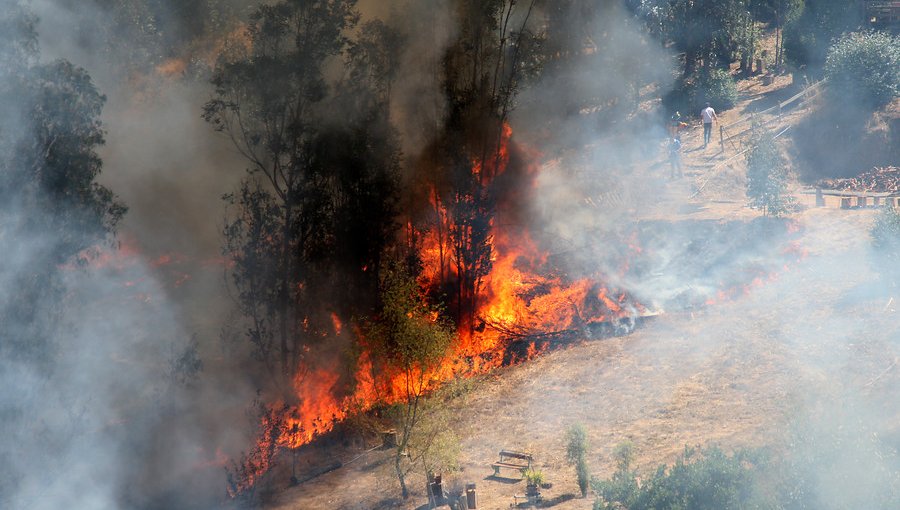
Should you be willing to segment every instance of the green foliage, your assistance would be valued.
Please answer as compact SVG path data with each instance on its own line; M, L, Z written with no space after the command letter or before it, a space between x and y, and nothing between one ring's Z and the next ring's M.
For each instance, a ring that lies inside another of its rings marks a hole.
M790 211L792 203L791 197L786 194L788 177L785 161L776 144L772 134L760 128L756 127L749 143L751 148L747 153L747 194L752 208L762 210L765 216L780 216Z
M577 481L583 497L586 496L589 487L590 475L586 459L586 455L588 447L588 442L585 428L580 424L575 424L567 431L566 438L566 457L568 462L576 467Z
M752 21L747 10L744 0L643 0L635 9L651 24L651 31L657 26L662 38L674 42L675 47L684 52L685 58L683 78L693 75L699 65L706 70L731 62L733 54L741 44L747 45L746 37L750 34L747 30Z
M610 480L594 481L594 487L599 496L594 508L598 510L610 510L623 507L629 510L712 510L750 508L760 499L756 487L759 456L748 452L738 452L729 456L717 448L713 447L704 450L686 449L671 467L660 466L653 476L638 484L636 473L629 470L627 463L620 463L619 468Z
M566 432L566 456L567 460L570 464L574 464L584 457L588 448L588 444L585 427L580 424L575 424Z
M900 36L893 36L887 33L870 31L846 34L835 42L828 51L825 63L825 75L828 80L827 89L832 101L838 103L859 104L874 108L885 104L900 96Z
M613 456L616 461L617 469L621 471L629 471L635 455L635 445L630 441L626 441L617 445L614 450Z
M693 112L699 113L707 101L718 111L723 111L731 108L736 104L738 97L737 87L733 78L728 71L720 69L713 69L709 71L700 70L693 75L679 80L674 89L667 94L663 99L665 107L670 111Z
M843 402L840 410L829 408L796 421L790 426L786 440L790 446L788 451L769 462L765 469L770 473L771 483L762 485L773 489L778 496L779 510L834 510L851 509L894 510L900 507L900 477L896 468L900 463L900 455L891 436L885 437L883 421L860 418L861 404L854 402Z
M545 480L543 472L539 470L527 469L523 474L527 484L540 487L543 484Z
M709 102L716 109L722 111L733 108L737 100L738 95L736 85L734 80L730 73L722 69L715 69L707 73L702 73L698 85L697 95L694 105L694 110L698 110L704 103Z
M845 0L805 0L801 14L787 24L784 31L784 47L786 61L797 68L805 67L814 74L818 74L825 62L826 53L833 39L848 31L855 29L861 23L859 3Z
M891 206L880 211L870 231L875 264L890 285L896 287L900 280L900 212Z
M804 0L751 0L748 6L751 12L755 13L759 20L765 22L773 22L778 28L794 20L801 14L804 4Z
M451 421L453 417L452 408L449 402L435 396L423 401L418 411L420 416L416 425L412 430L405 451L410 468L419 463L423 474L434 473L451 473L459 470L459 457L461 449L460 438L455 432ZM396 418L403 410L401 404L400 408L394 408L393 414Z
M594 506L595 510L605 510L615 508L616 502L630 509L640 493L640 489L637 479L637 473L631 469L634 453L634 445L630 442L618 444L613 453L617 467L616 471L609 480L592 480L592 486L599 497Z
M433 368L443 360L454 337L454 330L442 316L441 309L423 302L417 283L403 264L395 261L384 265L381 271L380 295L382 303L381 312L375 319L367 321L363 326L365 341L388 374L400 374L405 391L399 404L393 407L390 413L398 432L398 446L392 464L405 499L409 494L405 479L417 462L421 461L425 473L454 469L459 440L450 431L442 402L426 401L425 394L434 386L429 378Z
M427 387L425 369L441 361L446 353L454 336L453 327L443 319L440 308L424 303L420 296L418 284L402 264L395 262L386 264L381 271L381 291L382 311L376 319L368 322L365 328L365 337L380 358L403 370L417 380L411 381L410 397L423 394Z
M617 2L586 2L582 0L558 0L541 5L546 19L545 36L540 45L542 91L549 86L554 94L543 93L529 105L529 111L542 120L563 120L586 108L597 109L613 119L637 108L640 100L640 91L645 84L670 81L671 68L656 43L645 36L647 28L641 26L641 20L631 15ZM596 48L590 52L583 51L588 47Z
M590 486L590 472L586 458L581 458L576 463L576 478L582 497L586 497Z

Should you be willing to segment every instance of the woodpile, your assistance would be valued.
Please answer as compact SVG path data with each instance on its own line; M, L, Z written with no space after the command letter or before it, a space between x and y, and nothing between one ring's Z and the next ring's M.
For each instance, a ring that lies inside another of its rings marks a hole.
M887 167L875 167L870 171L863 173L856 177L839 179L824 179L817 182L816 187L820 189L847 191L889 193L900 193L900 167L891 166Z

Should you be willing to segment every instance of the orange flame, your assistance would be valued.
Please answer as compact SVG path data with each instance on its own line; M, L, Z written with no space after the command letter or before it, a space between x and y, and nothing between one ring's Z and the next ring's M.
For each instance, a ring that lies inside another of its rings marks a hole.
M546 273L547 254L541 251L525 229L512 231L492 222L490 227L492 269L484 280L476 315L478 324L460 328L456 340L442 362L428 372L412 374L414 379L424 381L424 391L434 390L445 381L487 372L506 363L517 363L532 359L550 348L549 341L531 341L524 354L508 356L507 350L511 339L572 330L629 315L640 305L629 305L625 293L613 298L605 285L588 278L569 281L562 275ZM287 410L286 425L280 437L260 436L259 442L272 441L279 447L296 448L333 429L336 424L354 412L361 412L379 405L397 403L408 397L407 385L410 375L376 363L357 330L358 343L363 347L351 385L342 384L337 361L326 367L307 371L293 382L299 404ZM449 263L453 248L449 233L451 219L436 190L432 188L429 195L435 227L419 236L419 254L424 266L418 281L424 287L441 283L454 276L455 264ZM472 173L485 184L505 172L510 158L509 147L512 131L508 125L503 125L499 152L483 162L473 159ZM335 335L341 335L342 324L337 314L332 314ZM415 228L410 222L406 231L413 232Z

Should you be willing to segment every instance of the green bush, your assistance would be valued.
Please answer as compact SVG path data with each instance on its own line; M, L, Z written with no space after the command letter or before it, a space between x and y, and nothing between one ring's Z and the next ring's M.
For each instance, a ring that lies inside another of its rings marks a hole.
M833 44L827 54L825 65L825 75L828 81L827 88L832 100L843 102L850 101L872 107L878 107L891 101L900 95L900 36L896 37L882 32L858 32L844 35Z
M545 480L544 475L540 470L529 469L524 472L524 477L528 485L539 486L543 484Z
M586 496L589 486L590 477L589 470L586 459L586 454L588 447L586 431L582 425L576 424L569 429L566 435L567 444L566 455L568 462L576 467L577 482L579 486L582 496Z
M750 200L750 207L755 209L762 210L764 215L778 217L792 210L793 204L792 198L787 192L788 177L785 159L780 152L773 136L770 132L755 126L749 142L751 148L746 154L747 166L747 195Z
M875 265L889 284L895 288L900 280L900 212L893 208L885 208L878 215L870 232L874 254Z
M660 510L757 508L754 504L759 503L760 508L768 508L757 494L758 456L747 452L739 452L729 456L716 447L703 450L687 449L672 467L660 466L653 475L639 484L635 472L627 470L627 463L620 463L619 469L610 480L594 481L594 487L600 497L593 507L597 510L609 510L623 507L629 510Z
M694 105L697 111L707 102L711 103L716 110L727 110L733 108L737 101L738 95L736 84L729 72L721 69L715 69L707 73L702 73L700 78L696 101Z
M714 69L707 71L700 71L686 78L679 80L674 89L663 98L664 106L671 111L690 112L691 116L697 116L707 101L718 111L723 111L732 108L737 103L738 94L735 82L730 73L722 69Z

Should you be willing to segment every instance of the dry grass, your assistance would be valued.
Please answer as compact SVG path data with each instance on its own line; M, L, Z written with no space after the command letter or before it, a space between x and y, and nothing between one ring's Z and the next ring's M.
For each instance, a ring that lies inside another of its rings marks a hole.
M481 508L506 508L524 489L524 483L493 480L490 466L501 448L529 450L553 487L544 493L549 498L578 493L573 469L565 464L563 434L573 422L586 425L591 445L589 460L594 475L607 476L613 470L612 449L625 440L635 443L638 469L646 470L673 460L686 445L717 443L728 449L749 446L780 446L789 425L808 402L832 399L848 390L862 392L867 399L883 399L900 384L900 370L889 370L897 355L897 316L882 294L859 292L876 286L876 276L861 262L858 268L848 267L846 260L858 260L866 246L865 230L874 213L811 209L798 218L807 228L800 241L810 251L807 258L766 286L734 300L697 312L660 317L627 337L581 343L547 355L525 365L503 369L481 379L456 413L455 426L463 439L462 471L448 477L456 483L477 482ZM424 501L421 490L407 503L391 499L396 494L378 473L379 452L360 462L281 494L281 509L336 508L417 507ZM556 505L561 509L590 508L591 501L577 498ZM422 480L412 480L417 489Z
M778 270L769 282L745 295L700 310L660 316L627 337L579 343L523 365L503 369L477 380L470 395L458 404L453 425L462 438L462 471L445 477L452 486L474 481L478 486L479 508L509 508L515 494L524 494L524 481L492 479L490 465L503 447L529 451L553 487L543 492L550 499L578 493L574 469L565 463L564 433L573 423L584 423L590 440L589 465L595 476L608 476L613 470L612 450L622 441L632 441L636 447L638 469L646 471L673 460L688 445L717 443L726 449L767 446L779 451L793 422L819 409L839 408L847 394L882 410L883 423L874 424L900 441L900 411L890 398L900 387L897 334L900 297L887 307L889 296L879 285L877 274L867 265L868 230L875 212L808 209L794 217L803 230L792 246L771 246L771 254L800 249L807 254L803 260ZM702 220L750 220L758 215L745 207L741 163L712 182L710 194L691 199L693 182L704 177L725 156L696 149L703 130L692 128L685 135L687 180L668 182L664 154L637 175L644 187L622 198L632 219L674 222ZM383 464L389 452L373 452L354 464L281 493L271 509L319 509L417 508L424 503L423 478L412 478L413 498L399 502ZM741 84L746 100L722 119L732 123L741 108L786 84L781 77L772 87L763 88L755 79ZM574 498L555 505L560 509L591 509L592 499ZM602 210L610 198L585 196L586 210Z

